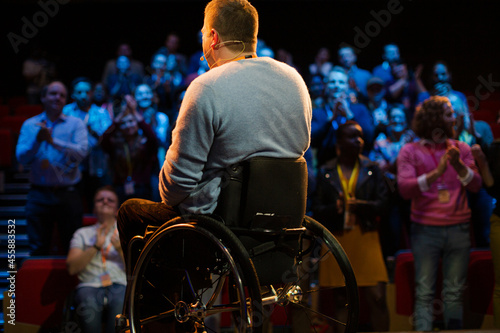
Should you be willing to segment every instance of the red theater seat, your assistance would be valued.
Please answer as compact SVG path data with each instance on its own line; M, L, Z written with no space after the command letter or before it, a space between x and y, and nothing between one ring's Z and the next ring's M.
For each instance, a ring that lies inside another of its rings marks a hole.
M0 128L9 129L15 134L19 134L21 127L24 122L24 121L29 118L25 116L5 116L0 119Z
M25 116L29 118L39 114L43 112L43 106L41 105L29 105L25 104L27 105L20 105L16 107L14 111L14 115Z
M0 105L0 118L4 116L6 116L10 115L10 107L7 105Z
M497 116L495 112L488 110L484 109L480 109L482 110L479 110L472 112L472 115L475 120L482 120L488 123L488 124L492 124L496 122L496 118Z
M12 135L11 131L8 129L0 129L0 140L2 147L0 150L0 168L8 168L12 166L14 147Z
M63 309L66 299L72 290L76 287L78 280L76 276L70 276L66 267L66 256L59 256L55 257L50 257L30 258L25 260L18 272L16 278L16 322L41 326L42 330L58 328L62 321Z
M494 138L496 139L500 139L500 124L494 123L490 125Z
M494 275L491 251L489 250L471 250L470 257L468 275L468 286L470 294L470 312L493 315L492 300L494 285Z

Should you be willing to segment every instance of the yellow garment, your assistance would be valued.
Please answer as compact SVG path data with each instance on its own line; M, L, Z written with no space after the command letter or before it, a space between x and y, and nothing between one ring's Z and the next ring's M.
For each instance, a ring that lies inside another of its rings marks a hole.
M356 277L357 283L359 287L374 286L381 282L388 282L388 276L380 244L379 235L377 231L373 231L362 233L359 225L355 225L353 229L345 231L341 234L335 234L335 236L342 246L348 257ZM344 286L343 276L332 255L321 262L319 276L319 285L322 287ZM322 254L326 253L322 248Z
M494 325L496 328L500 328L500 216L493 213L489 221L491 222L490 229L490 245L493 263L495 281L493 295L493 307Z

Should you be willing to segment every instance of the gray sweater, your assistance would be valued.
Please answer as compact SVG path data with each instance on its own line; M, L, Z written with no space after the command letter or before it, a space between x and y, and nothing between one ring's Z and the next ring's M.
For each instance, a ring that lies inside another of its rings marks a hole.
M210 70L193 81L186 92L172 138L173 142L168 151L161 171L159 188L163 202L170 206L178 206L185 213L208 214L214 211L220 191L221 176L226 167L256 156L295 158L302 156L309 146L312 113L310 96L303 80L296 70L285 64L266 57L231 62Z

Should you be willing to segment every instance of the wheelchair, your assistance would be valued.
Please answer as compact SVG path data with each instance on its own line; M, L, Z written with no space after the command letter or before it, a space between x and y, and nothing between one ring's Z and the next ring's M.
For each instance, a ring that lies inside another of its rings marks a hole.
M128 282L123 312L116 320L116 332L216 332L208 323L212 316L228 318L237 332L262 332L266 319L275 307L283 307L291 313L292 325L306 325L298 331L322 331L327 327L341 327L337 331L356 332L359 313L358 290L355 277L346 254L336 239L323 225L306 215L307 167L304 159L282 159L258 157L228 168L221 182L221 190L216 211L210 215L187 214L176 217L157 227L148 227L144 236L135 236L129 244L128 263L135 262L135 267L128 266ZM334 267L342 276L343 284L336 286L320 286L318 272ZM320 297L327 290L341 296L341 310L338 315L330 313L333 301L327 300L330 306L321 306Z

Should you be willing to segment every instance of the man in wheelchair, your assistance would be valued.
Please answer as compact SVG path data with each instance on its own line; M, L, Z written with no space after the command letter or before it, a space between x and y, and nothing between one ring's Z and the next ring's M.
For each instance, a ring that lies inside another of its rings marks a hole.
M160 185L161 203L137 199L128 200L120 207L118 222L122 248L126 255L129 241L135 236L144 234L148 225L161 225L172 218L186 213L199 214L212 214L216 208L219 194L224 185L221 181L224 173L234 165L257 156L276 158L300 158L309 146L311 114L311 103L307 88L301 76L292 67L267 57L256 58L256 47L258 27L258 15L256 9L246 0L213 0L206 6L202 42L204 56L211 70L194 80L187 89L172 136L172 144L167 152L165 162L160 172Z
M319 223L305 216L307 181L307 167L303 156L309 146L312 114L310 95L303 79L294 68L270 58L256 56L258 17L256 9L246 0L213 0L206 6L202 35L203 57L211 69L193 81L187 89L172 136L172 141L159 176L159 188L162 202L134 199L127 200L118 211L118 226L128 277L123 314L117 317L116 332L172 331L179 332L219 332L208 323L213 318L230 314L237 332L261 332L273 306L291 304L293 310L306 309L299 315L293 315L291 320L308 319L298 332L317 331L339 325L338 332L355 332L358 315L358 298L355 277L346 255L332 234ZM335 318L320 317L314 292L321 297L321 290L314 283L320 264L333 259L340 268L346 284L334 288L348 296L343 317Z
M144 287L137 287L133 275L135 266L139 273L148 270L158 279L163 275L168 280L186 280L191 289L197 284L202 287L204 278L223 271L229 266L242 264L215 258L215 262L225 262L220 266L203 267L200 257L209 255L208 247L214 247L219 256L225 256L226 250L202 237L197 242L191 237L187 246L185 234L191 230L179 231L166 242L159 242L158 251L137 262L139 256L136 252L129 254L131 240L136 236L143 236L152 225L158 227L177 217L192 214L207 216L216 213L220 216L218 220L227 225L233 223L231 210L240 209L232 206L235 198L228 194L222 205L219 195L228 183L240 183L227 181L241 163L255 158L300 160L309 146L312 111L310 97L305 82L294 68L268 57L256 57L256 50L258 27L258 12L247 0L213 0L206 6L202 34L203 57L211 69L193 81L187 89L172 136L172 141L159 176L160 203L141 199L131 199L122 204L118 214L118 227L130 283L142 290L138 296L142 298L149 288L161 298L170 291L155 292L151 286L161 282L148 280ZM188 249L182 256L182 261L189 261L195 270L210 270L209 274L185 274L185 267L177 273L163 273L160 263L179 260L178 256L170 254L181 247ZM183 322L184 311L180 302L176 306L176 317L179 322ZM236 246L230 236L222 236L218 238ZM299 205L295 210L302 210L300 219L295 225L300 228L304 208ZM146 261L149 268L137 268ZM155 302L144 302L145 308ZM129 291L134 298L139 292ZM266 221L265 213L259 220ZM219 273L222 279L226 274Z

